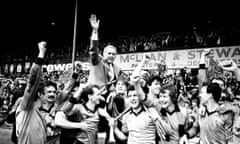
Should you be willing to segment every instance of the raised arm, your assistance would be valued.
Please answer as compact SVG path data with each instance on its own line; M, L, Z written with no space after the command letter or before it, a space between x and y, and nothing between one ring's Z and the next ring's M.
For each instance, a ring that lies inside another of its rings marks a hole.
M82 93L82 90L84 86L82 85L80 85L78 89L74 94L73 96L69 98L69 99L65 104L62 109L65 113L68 113L72 110L73 106L79 102L81 93Z
M199 71L198 78L199 90L202 86L203 82L206 82L207 81L206 66L206 58L210 51L209 49L204 49L206 50L203 50L200 57L199 66Z
M131 76L131 79L135 77L140 77L140 73L144 65L145 64L149 62L150 61L150 57L145 54L144 53L142 61L140 62L133 72Z
M121 131L117 126L117 122L114 118L109 121L109 126L113 128L113 132L118 138L119 139L122 141L126 141L128 137L128 130L126 122L126 120L123 116L122 126Z
M21 109L24 110L30 110L33 106L34 100L36 99L37 95L37 91L41 77L42 73L42 66L46 51L46 42L42 42L38 43L39 52L37 60L33 64L30 71L30 75L29 80L25 89L22 102L21 103Z
M58 105L60 105L67 100L68 97L70 93L74 87L75 84L77 79L78 75L77 73L73 73L71 77L62 91L59 96L57 100Z
M67 119L67 118L64 112L62 111L60 111L56 113L55 120L55 125L61 127L61 128L72 129L80 129L86 131L90 129L89 123L88 125L87 122L84 121L80 122L72 122L68 120Z
M92 64L93 65L97 65L100 61L99 53L98 44L98 31L100 20L97 20L97 19L96 15L92 14L89 20L92 28L92 34L90 40L91 38L90 42L90 46L89 50L90 60Z
M150 61L150 57L148 57L148 56L144 54L143 56L143 60L141 61L133 72L131 76L130 77L130 81L133 85L134 83L134 86L137 92L140 97L140 101L141 99L142 101L146 99L146 95L143 90L140 83L140 79L141 75L140 73L144 65L145 64L149 62Z

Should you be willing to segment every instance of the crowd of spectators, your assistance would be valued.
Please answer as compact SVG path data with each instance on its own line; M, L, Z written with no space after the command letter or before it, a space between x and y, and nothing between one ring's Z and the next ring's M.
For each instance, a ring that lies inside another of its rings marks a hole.
M122 35L118 37L110 39L102 39L99 45L102 49L105 45L111 44L115 45L118 49L118 53L138 52L149 51L159 51L173 49L178 49L197 48L208 47L227 46L236 45L240 44L239 40L240 36L240 29L232 27L231 28L225 27L219 27L209 28L205 29L200 27L193 26L185 29L168 31L166 32L159 32L148 34L142 34ZM70 59L72 55L72 46L69 44L50 44L49 52L46 57L49 59ZM32 61L36 54L36 52L27 48L22 50L17 53L8 54L4 55L4 54L0 57L2 61L6 61L11 59L11 62L16 61ZM78 42L76 46L76 58L85 59L89 56L87 50L89 46L89 43L83 42Z
M176 91L175 98L171 99L170 93L169 95L168 106L160 110L161 116L166 119L167 115L162 115L167 112L169 104L175 107L173 113L183 112L177 109L178 105L185 108L190 117L185 120L189 120L189 124L192 128L197 120L199 114L201 114L201 110L205 105L199 104L202 99L202 93L203 81L217 85L220 91L219 96L220 100L214 101L218 104L232 104L226 111L231 110L239 109L240 105L240 99L239 70L236 63L232 61L231 66L234 70L227 71L225 65L217 66L221 69L221 73L216 69L217 65L213 65L209 64L208 69L205 69L205 59L210 52L206 50L201 57L198 69L183 68L183 69L168 70L165 64L159 64L158 70L146 70L140 69L137 73L138 67L132 73L119 72L116 83L121 80L126 87L125 91L122 92L124 99L126 105L131 104L127 100L128 96L127 92L128 81L138 84L143 92L145 97L154 90L160 88L156 98L147 97L146 101L149 100L152 102L150 105L146 104L146 106L159 108L154 103L160 102L160 96L163 102L158 104L166 105L163 97L167 91L162 92L161 89L168 85L172 85ZM231 31L229 36L227 31L222 30L200 31L194 25L191 30L187 30L170 32L162 32L149 35L142 35L122 36L117 39L110 40L103 40L100 44L100 48L110 43L117 46L119 53L134 52L159 51L164 50L186 48L193 48L234 45L238 44L236 38L240 36L237 30L235 33ZM34 88L31 82L35 80L33 68L29 80L28 73L9 77L3 75L0 81L0 125L12 119L9 116L14 106L18 99L23 96L23 99L17 111L22 108L27 96L26 92ZM58 106L56 100L51 99L52 96L57 99L63 96L64 92L64 88L67 88L70 80L74 79L72 87L67 96L63 101L73 104L77 104L77 101L71 96L76 94L75 88L79 88L80 84L86 84L90 78L88 71L83 71L82 66L76 67L76 74L71 71L57 71L49 72L43 69L43 75L38 68L40 75L37 81L50 81L56 84L56 92L51 92L55 94L44 95L52 102L53 106ZM59 45L63 49L52 47L49 51L46 60L53 59L62 59L71 57L71 47ZM110 105L120 102L117 95L113 96L109 93L115 93L117 89L117 85L111 85L107 84L105 90L108 91L104 94L97 92L96 97L106 95L106 103ZM51 119L46 127L51 128L46 131L49 138L53 138L58 130L59 123L55 115L52 115ZM82 53L87 59L88 45L80 44L77 48L76 56L80 58ZM36 55L35 51L29 50L22 59L24 61L31 61ZM46 49L44 45L40 45L39 48L42 62L45 55ZM238 129L237 132L239 132L238 121L232 118L231 127ZM204 80L199 77L202 70L209 70ZM206 92L211 99L215 100L214 95L207 88ZM50 108L50 110L45 118L49 118L52 109L56 115L57 110ZM223 85L213 82L214 79L222 81ZM43 98L41 106L38 110L43 108L42 106L47 103ZM150 60L146 55L142 64ZM153 81L158 82L158 88L154 87ZM92 36L92 43L97 41L96 37ZM133 98L132 103L133 107L136 102ZM153 77L159 77L155 80L151 81ZM96 19L90 24L95 25ZM199 135L194 135L194 138L199 138ZM179 141L181 132L178 131ZM170 137L171 133L163 136ZM134 82L135 77L140 78ZM34 99L37 95L32 93ZM207 106L204 112L208 112ZM89 115L91 111L86 109ZM200 125L201 131L205 131ZM178 130L182 129L179 124ZM240 117L238 112L236 118ZM220 121L222 117L217 117ZM88 132L91 129L86 128ZM85 95L84 91L81 95ZM169 141L167 138L163 140ZM35 63L39 66L41 64ZM94 96L96 94L89 94ZM99 99L99 106L101 104ZM138 102L141 103L139 98ZM14 121L15 115L12 120ZM96 29L94 34L96 35ZM93 102L95 102L93 96ZM98 120L102 122L100 118ZM27 87L25 92L26 85Z

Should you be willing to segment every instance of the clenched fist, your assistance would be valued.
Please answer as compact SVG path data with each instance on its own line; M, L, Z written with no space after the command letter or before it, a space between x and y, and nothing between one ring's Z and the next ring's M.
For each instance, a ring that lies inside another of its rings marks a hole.
M44 58L47 48L46 49L47 43L44 41L42 41L38 43L39 53L38 57L40 58Z

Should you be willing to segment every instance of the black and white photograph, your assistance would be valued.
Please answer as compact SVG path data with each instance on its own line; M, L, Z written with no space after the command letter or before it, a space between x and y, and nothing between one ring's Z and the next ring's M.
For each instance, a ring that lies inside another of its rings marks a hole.
M0 1L0 16L1 20L0 33L0 51L0 144L240 144L240 24L238 4L230 1L135 1L100 1L60 0Z

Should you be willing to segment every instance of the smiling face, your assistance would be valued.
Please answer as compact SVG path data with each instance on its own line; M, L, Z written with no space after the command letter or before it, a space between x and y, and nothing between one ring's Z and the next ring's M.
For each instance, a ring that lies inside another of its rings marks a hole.
M135 109L139 108L140 104L140 99L136 91L137 90L130 90L128 93L127 97L130 107L133 107L131 108Z
M163 108L167 109L169 107L173 105L174 105L171 99L170 95L170 91L168 90L164 90L164 91L160 93L159 100L160 103L162 107Z
M110 64L113 64L114 60L115 60L117 51L116 52L116 47L109 45L111 46L108 46L104 48L103 57L106 62Z
M156 80L152 81L152 82L150 86L148 86L150 91L150 93L155 94L153 95L158 95L160 93L161 85L160 81Z

